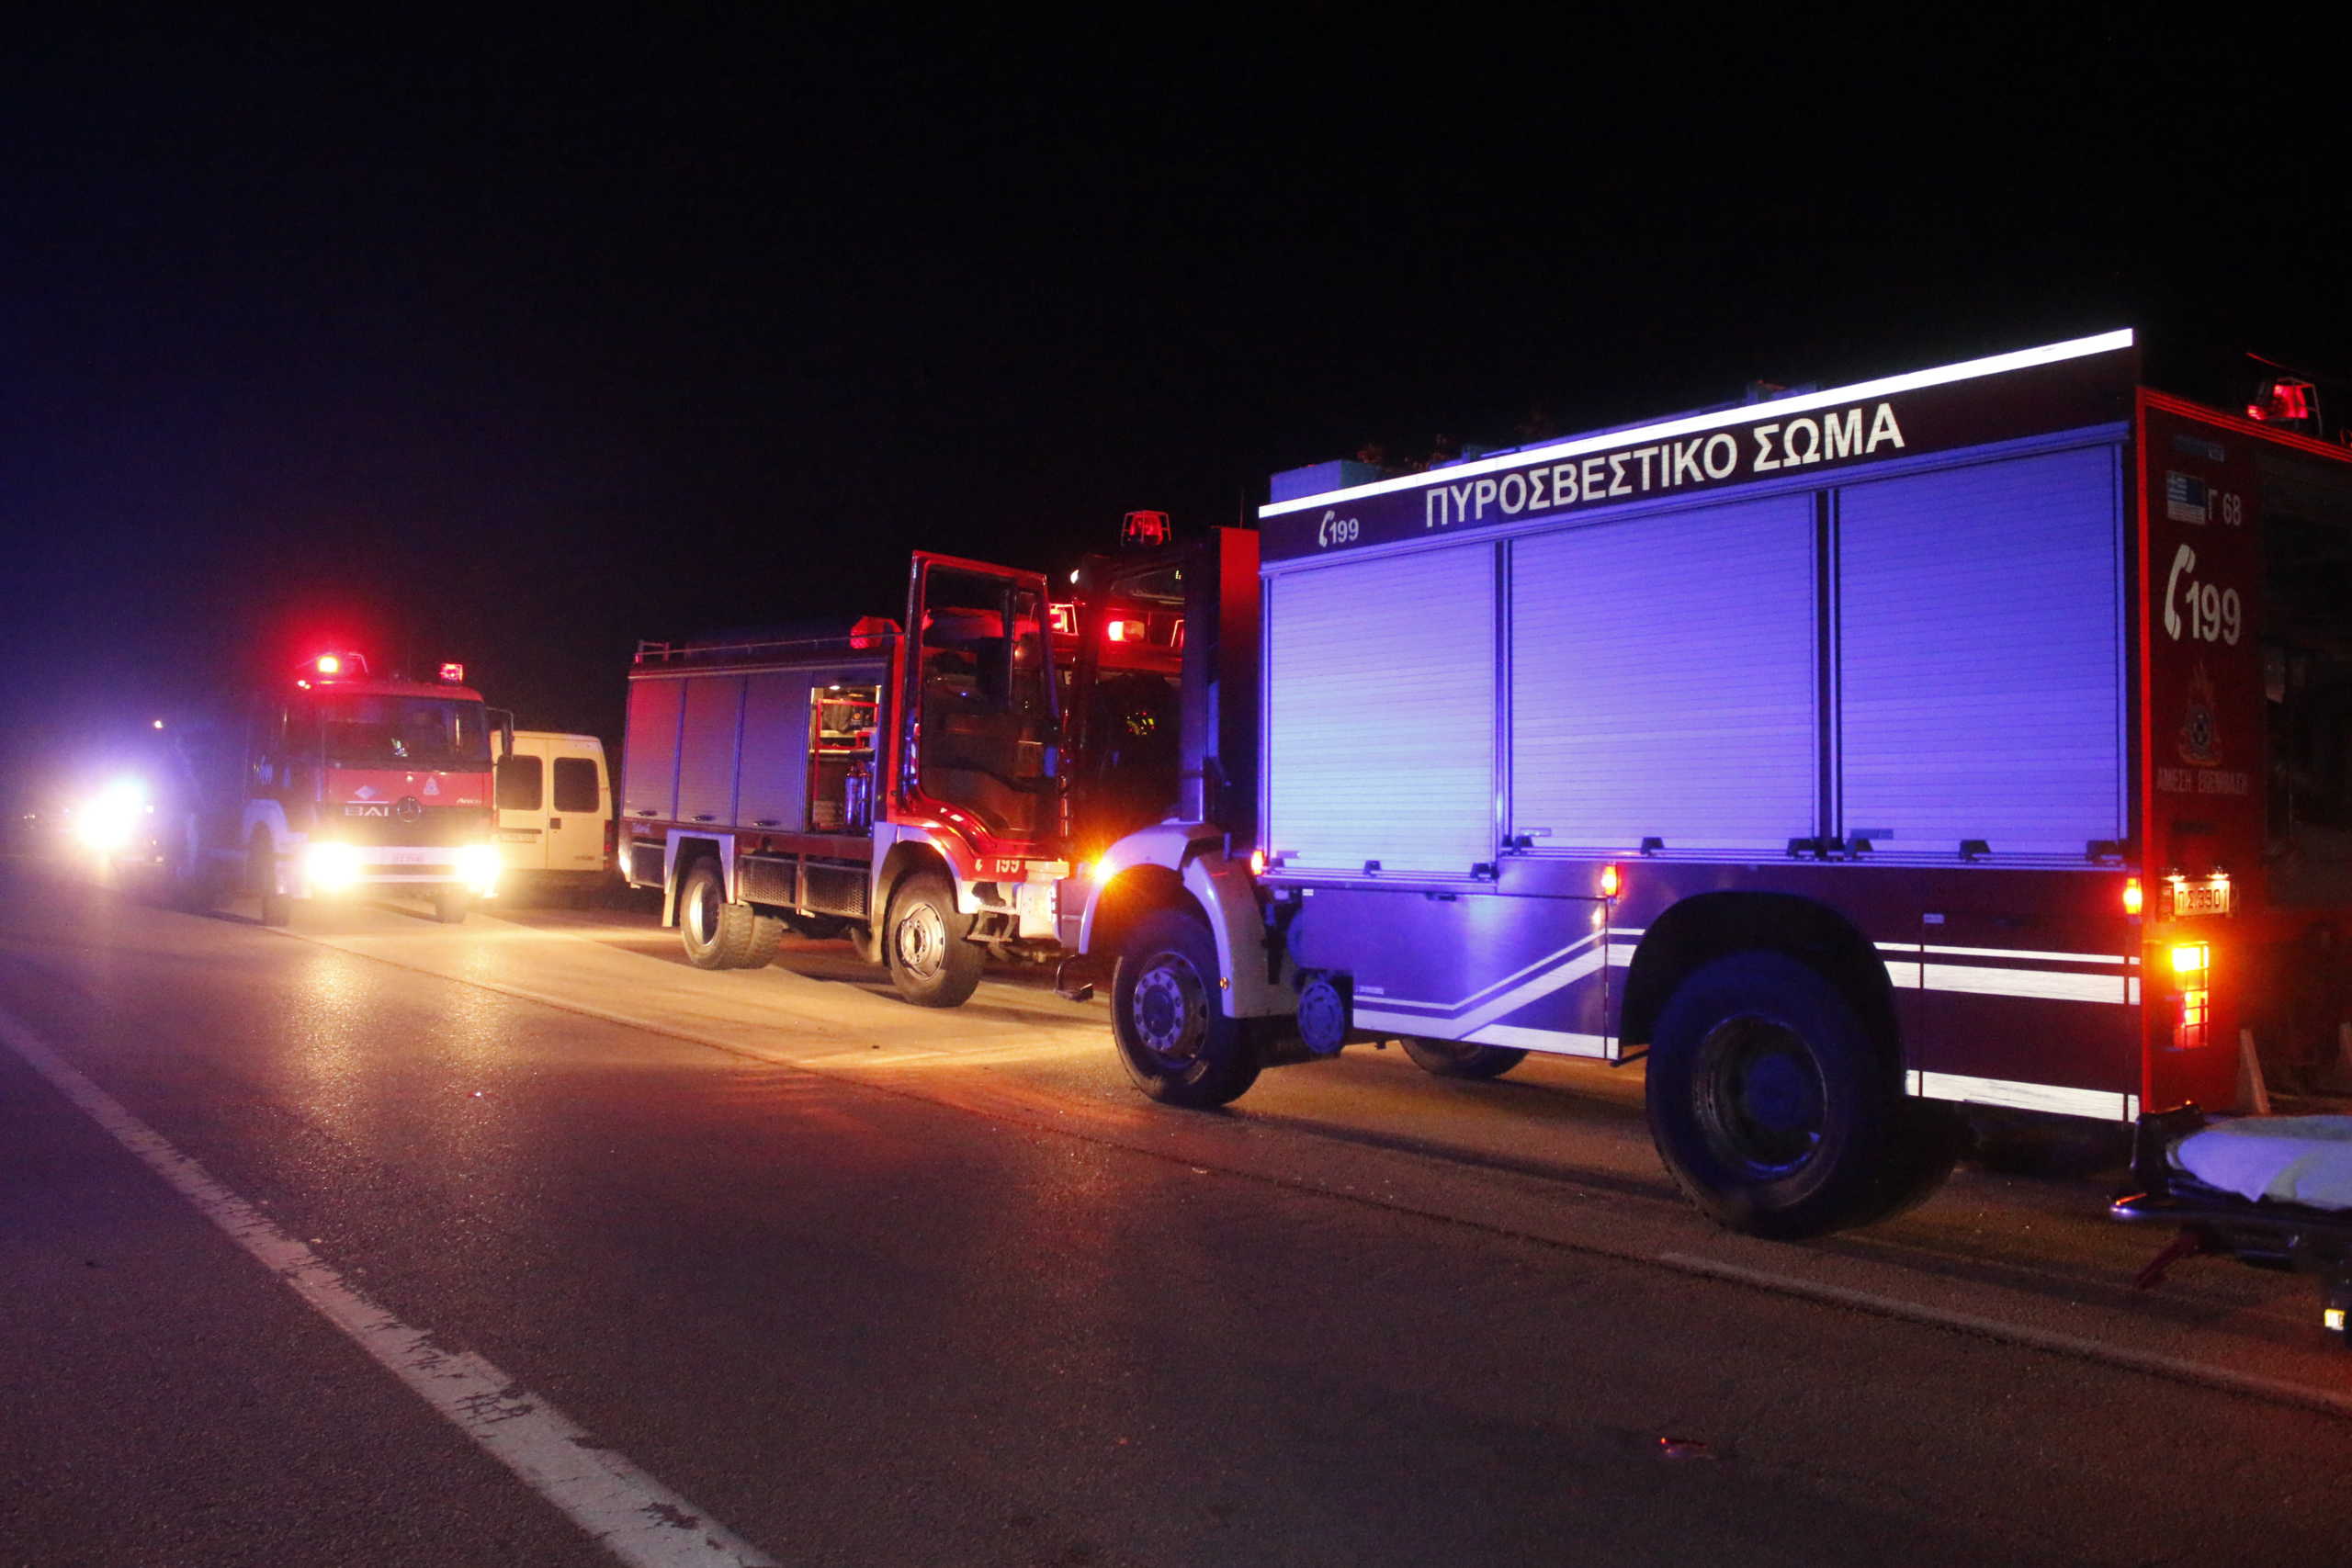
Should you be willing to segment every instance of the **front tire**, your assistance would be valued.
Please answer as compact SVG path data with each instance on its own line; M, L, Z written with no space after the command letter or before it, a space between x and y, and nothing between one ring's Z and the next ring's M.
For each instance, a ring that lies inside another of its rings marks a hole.
M1457 1042L1403 1037L1399 1042L1408 1058L1424 1071L1437 1077L1468 1080L1487 1080L1498 1077L1521 1063L1527 1055L1526 1050Z
M1177 911L1162 911L1141 920L1123 946L1114 971L1111 998L1114 1038L1124 1067L1143 1094L1159 1102L1203 1110L1229 1103L1254 1084L1261 1065L1241 1022L1225 1013L1214 941L1204 923Z
M726 900L723 876L717 861L705 856L693 864L680 891L679 927L685 954L695 966L709 970L763 967L773 957L782 934L782 922L775 918L759 915L749 906Z
M1657 1019L1648 1064L1647 1107L1654 1142L1674 1179L1702 1210L1731 1231L1777 1239L1800 1239L1869 1222L1917 1197L1927 1170L1902 1154L1903 1105L1892 1042L1876 1039L1847 995L1817 971L1778 952L1750 951L1716 959L1682 980Z
M941 872L927 870L912 874L900 882L891 899L881 937L882 955L891 978L903 998L919 1007L945 1008L958 1006L975 992L985 964L981 948L967 939L971 920L956 909L952 886Z
M436 892L432 897L436 919L442 924L459 924L464 922L472 907L473 900L470 896L461 892Z

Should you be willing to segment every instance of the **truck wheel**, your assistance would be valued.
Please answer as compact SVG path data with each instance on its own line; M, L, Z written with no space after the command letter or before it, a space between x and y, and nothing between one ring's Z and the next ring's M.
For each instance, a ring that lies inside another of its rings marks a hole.
M1498 1078L1525 1060L1526 1050L1455 1042L1404 1037L1399 1042L1408 1056L1419 1066L1433 1076L1471 1080Z
M257 829L253 837L249 848L247 873L250 889L259 897L259 922L266 927L285 927L291 922L291 898L278 889L277 857L267 829Z
M457 924L463 923L471 908L473 900L469 895L460 892L441 891L433 895L433 903L436 919L443 924Z
M1895 1145L1902 1104L1889 1043L1874 1039L1848 998L1820 973L1778 952L1751 951L1723 957L1695 971L1671 994L1657 1023L1648 1062L1646 1106L1655 1145L1676 1180L1702 1211L1731 1230L1781 1240L1809 1236L1867 1222L1898 1207L1923 1175Z
M1161 911L1139 922L1122 948L1114 975L1111 1001L1114 1038L1123 1065L1142 1093L1160 1102L1193 1108L1219 1107L1240 1096L1255 1080L1261 1066L1240 1021L1228 1016L1223 1008L1215 943L1204 923L1177 911Z
M755 915L749 906L728 902L718 863L707 856L694 863L680 891L679 927L685 954L695 966L710 970L763 966L772 958L781 933L780 921Z
M945 1008L960 1005L972 995L981 976L985 957L980 947L967 939L970 919L956 910L952 886L941 872L925 869L903 878L891 897L882 937L883 958L894 984L905 999L918 1006Z

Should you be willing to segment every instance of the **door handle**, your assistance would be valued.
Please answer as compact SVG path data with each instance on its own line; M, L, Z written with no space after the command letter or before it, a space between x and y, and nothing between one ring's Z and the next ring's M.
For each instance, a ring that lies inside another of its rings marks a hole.
M549 818L548 822L548 829L552 830L560 829L562 825L562 819L559 818Z

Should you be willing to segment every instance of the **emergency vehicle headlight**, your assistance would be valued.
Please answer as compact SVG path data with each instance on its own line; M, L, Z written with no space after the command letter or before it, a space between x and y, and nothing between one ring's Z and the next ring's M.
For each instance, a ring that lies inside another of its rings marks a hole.
M487 843L463 845L458 852L457 864L459 878L482 897L493 895L502 863L497 845Z
M108 785L81 813L76 830L86 848L102 853L117 852L128 846L141 817L150 809L143 788L134 780L124 779Z
M305 849L305 878L314 891L334 892L347 889L360 879L362 865L356 847L348 843L322 840L311 842Z

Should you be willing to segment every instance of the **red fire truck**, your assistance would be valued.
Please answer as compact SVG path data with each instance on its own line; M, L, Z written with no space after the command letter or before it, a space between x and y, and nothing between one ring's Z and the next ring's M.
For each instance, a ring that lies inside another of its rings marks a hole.
M257 898L264 925L285 925L294 899L375 894L424 895L443 922L461 922L476 899L493 893L499 866L492 788L492 722L481 696L462 684L463 669L450 663L433 683L371 675L362 654L340 651L317 655L287 681L210 714L164 728L168 759L153 804L155 867L182 906L209 909L238 892Z
M763 966L787 925L809 935L851 934L868 961L884 963L901 995L921 1006L956 1006L973 991L988 951L1013 953L1053 942L1055 887L1067 870L1046 588L1042 575L930 553L913 558L905 625L876 617L791 634L639 646L629 677L618 853L630 884L663 892L663 923L677 925L689 960L712 969Z
M1258 536L1227 535L1193 574L1190 625L1216 628L1185 678L1185 809L1111 846L1063 915L1070 948L1114 960L1113 1028L1123 1063L1146 1094L1189 1106L1229 1101L1266 1066L1396 1038L1431 1073L1488 1078L1536 1051L1645 1065L1650 1123L1662 1159L1700 1207L1735 1229L1786 1237L1869 1222L1928 1191L1950 1163L1955 1106L2126 1122L2171 1106L2233 1102L2245 1031L2327 1035L2344 1010L2335 939L2352 904L2352 456L2276 388L2241 416L2144 389L2128 332L1529 446L1396 478L1340 464L1278 478ZM2278 988L2293 974L2320 997L2291 1018Z
M1057 957L1057 904L1074 841L1104 845L1170 807L1175 795L1175 688L1183 627L1158 579L1122 597L1097 592L1088 576L1118 557L1089 558L1070 598L1055 602L1041 573L927 553L913 557L905 624L876 617L783 633L641 644L630 671L619 863L632 886L659 890L690 962L710 969L764 966L786 929L819 937L846 934L918 1006L954 1007L972 994L986 959ZM1168 537L1164 513L1134 513L1125 532L1148 560ZM1064 713L1060 688L1075 674L1087 695Z

